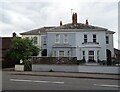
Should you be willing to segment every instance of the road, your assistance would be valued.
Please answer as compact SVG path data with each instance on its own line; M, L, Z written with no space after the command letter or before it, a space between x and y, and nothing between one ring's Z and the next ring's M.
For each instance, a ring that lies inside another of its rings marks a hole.
M111 80L99 79L95 79L79 78L74 78L60 77L56 77L40 76L35 76L19 75L12 75L8 72L4 71L2 77L3 77L2 82L2 86L3 90L118 90L120 87L118 84L118 80Z

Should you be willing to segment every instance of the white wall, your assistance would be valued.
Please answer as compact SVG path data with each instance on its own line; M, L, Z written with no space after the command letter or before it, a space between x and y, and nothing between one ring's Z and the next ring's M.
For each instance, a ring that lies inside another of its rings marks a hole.
M79 47L79 50L77 50L76 55L79 55L77 56L79 59L83 59L82 54L83 49L85 52L86 59L88 60L88 51L90 50L94 50L96 55L98 49L100 51L99 54L99 59L102 60L106 60L106 35L105 31L96 31L98 30L94 31L91 30L90 32L76 32L76 47ZM96 34L96 42L100 43L98 44L93 44L95 43L87 44L82 44L84 41L84 34L87 34L88 40L88 42L93 42L93 34ZM97 60L97 56L94 55L96 60Z
M108 34L107 32L106 36L109 36L109 44L106 44L106 49L109 49L111 52L112 56L114 56L114 52L113 41L113 34L108 33L110 34Z
M39 65L33 64L32 67L32 71L50 71L52 69L54 71L70 72L80 72L95 73L99 73L114 74L120 74L119 69L119 67L115 66L98 66L92 65L94 66L90 65L92 66L88 65Z

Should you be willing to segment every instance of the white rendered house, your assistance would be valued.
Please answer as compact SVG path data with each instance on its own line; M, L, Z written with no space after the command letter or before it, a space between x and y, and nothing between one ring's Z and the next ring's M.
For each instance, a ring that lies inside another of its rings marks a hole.
M77 13L73 14L72 19L72 23L70 23L62 25L62 22L60 22L60 26L52 28L53 29L47 29L47 53L48 51L47 56L53 55L51 56L56 57L77 57L77 60L80 60L85 59L87 63L88 62L92 60L94 60L96 63L99 60L106 60L111 61L111 57L114 56L113 38L113 34L116 32L110 31L108 29L94 26L90 25L89 24L87 19L85 24L81 23L77 23Z
M47 48L46 35L46 31L45 30L50 28L54 28L52 27L44 27L40 28L29 31L22 33L19 34L22 35L22 38L31 39L33 39L34 45L38 46L41 50L38 56L47 56Z
M92 60L93 60L96 62L98 62L98 60L104 60L111 61L111 57L115 56L114 55L113 38L113 34L116 33L105 28L98 27L90 25L89 24L87 19L86 22L87 23L77 23L77 13L73 13L72 18L72 23L70 23L62 25L62 21L60 22L60 26L54 27L45 27L33 30L27 32L21 33L22 37L25 38L34 39L34 44L38 46L42 49L42 52L40 52L39 56L56 57L77 57L77 60L80 60L85 59L87 63L88 62Z

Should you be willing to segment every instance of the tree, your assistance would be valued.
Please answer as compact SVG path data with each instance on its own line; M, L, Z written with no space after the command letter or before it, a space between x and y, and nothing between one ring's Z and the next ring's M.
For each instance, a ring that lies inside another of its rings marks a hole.
M7 53L7 56L11 59L15 61L20 61L22 58L23 61L26 60L31 56L37 56L39 53L40 49L36 46L33 44L33 40L27 39L23 39L19 37L14 37L16 38L12 38L12 44L10 48Z

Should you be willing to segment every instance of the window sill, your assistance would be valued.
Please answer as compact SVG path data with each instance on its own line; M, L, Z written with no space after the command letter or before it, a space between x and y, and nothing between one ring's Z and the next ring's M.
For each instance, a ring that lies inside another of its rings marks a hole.
M100 44L97 42L84 42L81 44Z

